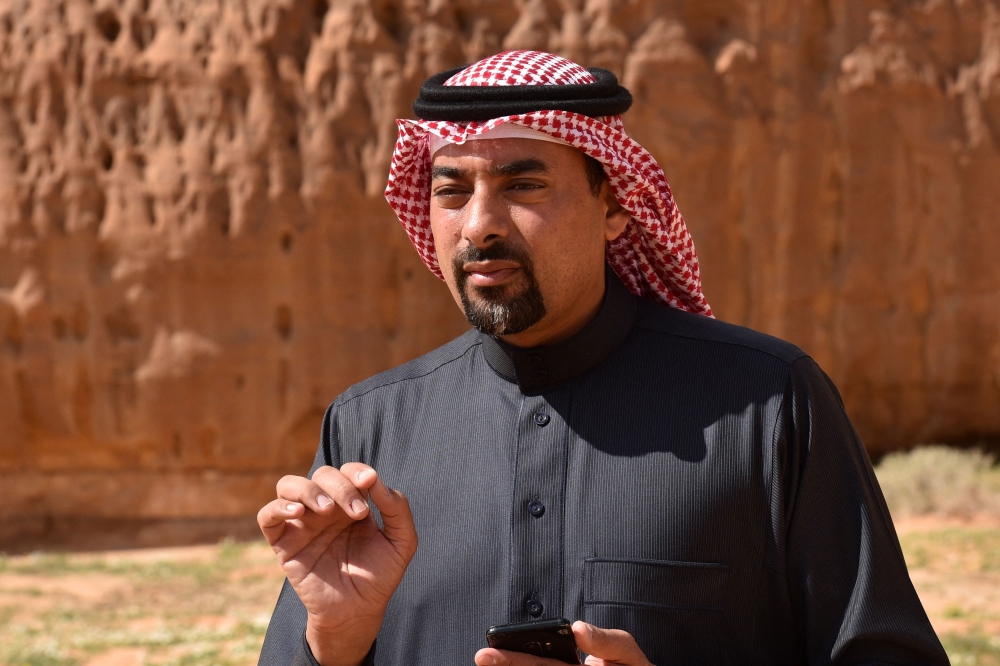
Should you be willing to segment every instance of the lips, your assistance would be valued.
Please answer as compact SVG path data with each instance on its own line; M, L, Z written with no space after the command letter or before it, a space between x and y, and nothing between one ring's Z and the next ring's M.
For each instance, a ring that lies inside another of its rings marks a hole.
M507 282L523 269L514 262L502 260L490 260L478 262L469 262L463 265L463 269L472 283L477 286L482 287L498 286Z

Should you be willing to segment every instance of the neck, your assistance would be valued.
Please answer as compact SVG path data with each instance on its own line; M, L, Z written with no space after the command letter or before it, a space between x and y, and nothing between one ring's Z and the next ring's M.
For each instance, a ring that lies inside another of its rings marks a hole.
M536 393L565 383L586 373L600 364L628 337L636 317L639 299L631 294L608 268L605 292L597 314L577 333L557 344L528 348L516 347L490 335L481 334L482 351L488 364L499 375L512 382L516 382L524 393Z
M553 345L566 340L578 332L596 316L601 307L606 288L603 268L599 277L590 288L581 291L576 300L565 312L555 316L547 315L534 325L519 333L499 336L504 342L516 347L527 348Z

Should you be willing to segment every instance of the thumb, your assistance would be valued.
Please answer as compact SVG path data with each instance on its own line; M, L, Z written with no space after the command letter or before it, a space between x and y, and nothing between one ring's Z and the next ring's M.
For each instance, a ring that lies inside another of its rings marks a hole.
M572 626L577 646L586 654L599 658L605 662L619 664L626 666L651 666L631 635L625 631L614 629L604 629L578 620Z
M408 500L401 492L391 489L382 483L381 478L377 477L370 489L369 498L378 507L383 523L383 533L389 541L408 561L413 555L417 547L417 535Z

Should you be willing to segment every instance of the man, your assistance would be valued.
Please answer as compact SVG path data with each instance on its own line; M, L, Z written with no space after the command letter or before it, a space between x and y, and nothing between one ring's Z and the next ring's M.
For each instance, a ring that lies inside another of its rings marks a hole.
M589 664L739 663L940 664L948 663L916 596L869 461L830 381L807 355L788 343L714 320L701 291L696 254L659 165L625 134L620 117L632 99L611 75L541 52L508 52L429 79L414 107L420 121L402 120L386 195L428 267L443 278L475 329L432 353L354 386L330 405L311 477L285 477L258 520L288 576L265 641L261 665L457 664L541 666L560 662L483 647L488 626L562 616L572 618L575 641Z

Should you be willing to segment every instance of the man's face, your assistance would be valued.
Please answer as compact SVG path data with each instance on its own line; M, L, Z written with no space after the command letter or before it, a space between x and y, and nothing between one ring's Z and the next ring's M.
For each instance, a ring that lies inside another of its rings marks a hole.
M447 145L434 155L431 191L431 226L439 261L449 287L472 324L488 334L514 336L514 343L537 344L556 341L560 329L596 310L603 292L605 243L620 234L628 220L605 183L599 196L594 194L588 180L583 155L573 147L521 138L471 141L463 145Z

